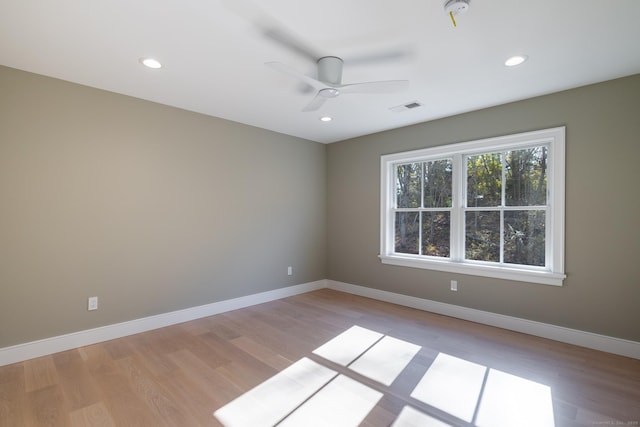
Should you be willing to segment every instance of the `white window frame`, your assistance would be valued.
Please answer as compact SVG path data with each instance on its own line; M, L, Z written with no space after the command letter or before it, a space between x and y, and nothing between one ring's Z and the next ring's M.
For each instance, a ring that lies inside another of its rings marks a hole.
M381 156L381 216L380 257L382 263L387 264L525 282L562 286L565 276L564 267L565 209L565 126L549 129L439 146L418 150ZM464 218L466 183L464 160L467 155L504 151L541 145L546 145L548 149L547 176L547 196L545 238L545 267L504 264L464 260ZM395 253L395 215L396 193L395 175L397 165L415 162L444 159L449 158L453 160L451 223L450 257L446 258L399 253Z

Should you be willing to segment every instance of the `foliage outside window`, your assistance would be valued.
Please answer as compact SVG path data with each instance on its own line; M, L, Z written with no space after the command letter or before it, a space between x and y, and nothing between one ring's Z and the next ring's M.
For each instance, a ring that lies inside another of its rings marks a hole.
M385 263L556 285L561 285L564 277L564 127L382 156L381 260Z

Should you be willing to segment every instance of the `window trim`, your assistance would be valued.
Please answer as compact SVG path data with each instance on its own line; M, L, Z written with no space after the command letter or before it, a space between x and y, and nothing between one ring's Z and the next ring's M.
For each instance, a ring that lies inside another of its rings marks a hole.
M381 189L380 258L382 263L386 264L526 282L557 286L561 286L566 276L564 269L565 209L565 139L566 127L554 128L451 144L381 156ZM464 156L495 151L501 151L534 146L535 145L548 145L549 155L547 167L548 181L548 190L547 204L550 214L545 240L546 267L532 267L516 265L493 265L489 263L465 260L460 252L464 246L463 218L464 194L466 181L462 175ZM392 209L395 205L395 165L402 163L444 159L448 157L453 159L454 172L452 182L453 191L451 217L452 229L451 233L452 247L451 259L434 257L395 253L394 234L394 217Z

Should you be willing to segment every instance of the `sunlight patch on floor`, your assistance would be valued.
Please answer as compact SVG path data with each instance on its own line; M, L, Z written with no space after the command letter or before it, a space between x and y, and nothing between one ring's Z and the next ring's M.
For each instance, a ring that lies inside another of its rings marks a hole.
M472 422L482 388L486 370L485 366L480 365L442 353L440 352L412 393L411 397L448 413L466 422Z
M350 427L359 425L384 394L343 375L339 376L322 389L297 410L284 420L279 426L298 427L302 426L309 427Z
M496 370L491 369L487 379L478 413L476 423L477 427L510 427L516 425L523 427L547 427L554 426L554 418L551 391L550 387L519 377Z
M440 352L432 364L411 394L412 397L478 427L510 427L514 426L551 427L555 426L551 391L550 387L542 384L445 354Z
M313 353L342 366L346 366L352 362L383 337L383 334L364 328L357 326L353 326L347 330L313 351Z
M336 372L307 358L303 358L297 362L249 391L218 410L214 414L219 421L226 426L245 426L249 427L262 426L272 426L276 424L336 376Z
M452 427L451 425L434 418L423 412L409 406L405 406L402 410L397 418L391 426L392 427Z
M364 354L349 366L351 370L387 386L390 386L393 382L410 362L419 351L421 347L417 345L398 339L386 335Z

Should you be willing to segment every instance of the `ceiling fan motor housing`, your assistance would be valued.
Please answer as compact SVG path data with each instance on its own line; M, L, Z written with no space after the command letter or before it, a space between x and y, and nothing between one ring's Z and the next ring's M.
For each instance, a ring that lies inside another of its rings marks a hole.
M333 56L327 56L321 58L317 60L318 66L318 80L327 83L336 85L340 85L342 81L343 60L337 57Z

